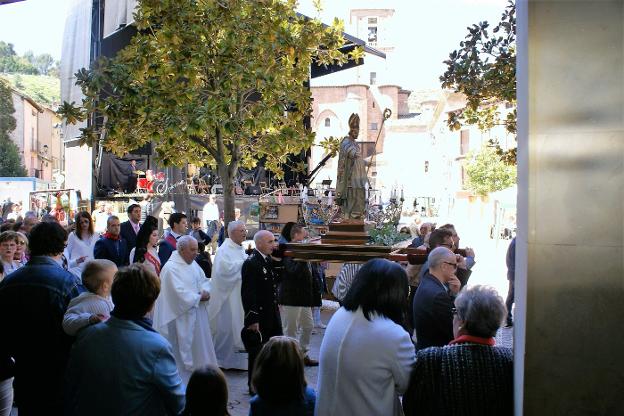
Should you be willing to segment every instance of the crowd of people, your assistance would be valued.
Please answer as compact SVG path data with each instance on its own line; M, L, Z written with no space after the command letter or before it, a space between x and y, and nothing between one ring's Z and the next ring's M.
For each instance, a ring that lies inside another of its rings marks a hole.
M21 415L131 415L227 415L228 389L223 370L247 370L251 415L411 415L434 414L463 415L511 415L513 403L512 350L494 345L494 336L505 320L511 326L511 309L491 287L467 285L476 258L473 250L456 255L460 237L451 223L437 228L424 223L420 237L411 245L427 249L427 263L415 268L377 258L364 264L346 263L342 268L333 289L341 306L328 322L317 360L310 355L310 336L315 326L325 327L320 318L321 297L326 288L322 264L298 261L283 256L279 244L305 241L308 232L300 224L288 223L278 237L263 229L253 236L255 249L246 248L247 230L243 221L231 221L212 262L209 252L218 229L212 217L188 219L184 213L171 213L166 234L159 235L157 218L143 215L140 204L129 204L127 222L108 214L104 231L99 233L89 212L78 212L70 233L52 218L42 221L26 212L22 221L3 225L0 235L0 332L0 416L8 415L14 402ZM316 389L306 383L304 366L320 366Z

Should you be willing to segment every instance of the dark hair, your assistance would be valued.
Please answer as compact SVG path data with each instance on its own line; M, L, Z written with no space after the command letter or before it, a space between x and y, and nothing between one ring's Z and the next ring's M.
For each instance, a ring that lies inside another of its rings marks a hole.
M79 211L75 216L75 224L76 222L75 230L75 234L78 239L82 239L81 235L82 233L78 231L80 228L80 221L82 218L86 218L89 220L88 233L92 236L94 233L94 228L93 221L91 216L88 212L84 211Z
M16 221L12 228L13 231L18 232L22 226L23 225L23 221Z
M158 230L158 221L155 217L151 216L147 216L144 223L140 227L139 231L137 235L135 250L133 261L133 263L141 263L145 260L144 256L148 249L147 246L151 235L153 231Z
M130 215L133 210L138 207L139 208L141 208L139 204L130 204L127 209L127 214Z
M444 240L448 238L452 238L453 232L448 229L442 228L437 228L436 230L432 231L429 240L429 246L431 250L443 244L444 244Z
M297 224L294 222L287 222L282 229L280 235L289 242L291 241L291 231L292 227Z
M185 214L181 213L171 213L168 222L170 226L171 227L172 227L176 224L180 223L182 219L187 218L187 217Z
M199 253L203 253L205 250L205 244L202 242L198 241L198 251Z
M14 222L8 220L1 224L0 226L0 232L13 231Z
M33 227L30 233L29 244L30 256L55 256L63 253L68 236L66 231L61 225L56 222L41 222Z
M291 240L295 237L294 236L302 232L305 229L301 226L296 224L292 226L290 232L290 237L289 241L293 241Z
M307 383L305 379L303 355L296 340L285 336L277 336L271 338L262 348L255 361L252 378L252 384L259 396L268 402L274 404L285 404L290 402L303 400Z
M403 324L405 311L407 306L408 290L408 279L406 273L402 267L396 263L383 259L373 259L364 264L356 274L352 284L343 301L343 305L346 310L354 312L361 307L366 320L371 320L371 313L375 313L390 319L399 325Z
M192 224L195 224L200 223L201 225L201 219L198 217L193 217L191 221Z
M116 274L112 287L111 294L114 305L114 312L115 316L121 319L141 319L151 308L159 295L160 289L160 282L157 276L142 265L138 264L134 264L120 269Z
M189 380L186 390L186 403L183 416L224 416L229 415L227 410L228 394L227 381L222 371L217 367L212 365L208 365L193 372Z

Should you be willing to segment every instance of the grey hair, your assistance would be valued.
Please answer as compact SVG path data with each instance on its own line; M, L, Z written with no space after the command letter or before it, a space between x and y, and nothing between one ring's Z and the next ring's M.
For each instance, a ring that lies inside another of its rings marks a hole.
M119 217L115 216L116 215L112 215L108 217L107 222L107 228L113 220L119 220Z
M453 256L453 252L447 248L439 246L441 247L437 247L430 252L428 256L428 265L430 269L436 268L437 267L450 257Z
M244 225L246 224L242 221L238 220L237 221L233 221L228 224L227 229L228 235L232 235L231 234L235 229L237 227L241 225L245 226Z
M466 287L460 292L455 301L455 305L458 314L458 318L463 321L463 326L469 335L487 338L494 337L506 317L507 311L502 298L493 287L480 285L470 287Z
M188 235L184 235L178 238L176 248L178 252L180 252L190 245L192 241L198 242L197 241L193 236Z
M38 217L35 211L28 211L23 215L24 220L28 218L38 219Z

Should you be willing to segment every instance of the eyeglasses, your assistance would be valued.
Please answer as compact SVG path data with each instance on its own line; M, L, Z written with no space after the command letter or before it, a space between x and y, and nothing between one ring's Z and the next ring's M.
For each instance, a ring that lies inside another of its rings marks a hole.
M24 241L19 241L18 240L17 245L26 245L26 242Z
M453 266L454 269L457 269L458 266L457 263L447 262L443 262L446 264Z

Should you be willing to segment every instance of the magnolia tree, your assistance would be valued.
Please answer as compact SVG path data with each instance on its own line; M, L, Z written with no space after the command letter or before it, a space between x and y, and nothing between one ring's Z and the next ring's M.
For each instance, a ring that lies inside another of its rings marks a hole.
M358 48L346 55L338 49L344 44L342 23L337 20L330 26L297 14L295 0L140 0L134 17L138 33L114 59L101 59L90 69L82 69L77 74L77 82L85 96L81 105L64 103L59 111L70 124L93 116L101 121L82 129L81 140L90 145L98 144L120 156L151 141L162 164L181 166L191 163L216 167L224 189L224 211L226 223L234 218L234 181L239 166L254 167L260 159L265 159L265 166L279 176L289 154L296 154L310 147L314 140L312 132L304 128L303 119L311 113L311 97L307 85L311 63L323 65L346 63L350 59L361 59L362 51Z
M465 95L467 102L465 108L449 113L447 123L451 130L458 130L464 125L476 125L483 131L498 125L504 126L507 132L516 135L516 29L515 2L510 0L497 25L493 27L486 21L468 27L468 33L464 40L460 42L460 49L451 52L448 60L444 61L448 68L440 78L443 88L448 88ZM516 164L516 148L504 151L494 139L491 144L501 159L509 164ZM501 103L511 104L512 109L504 117L499 113Z

